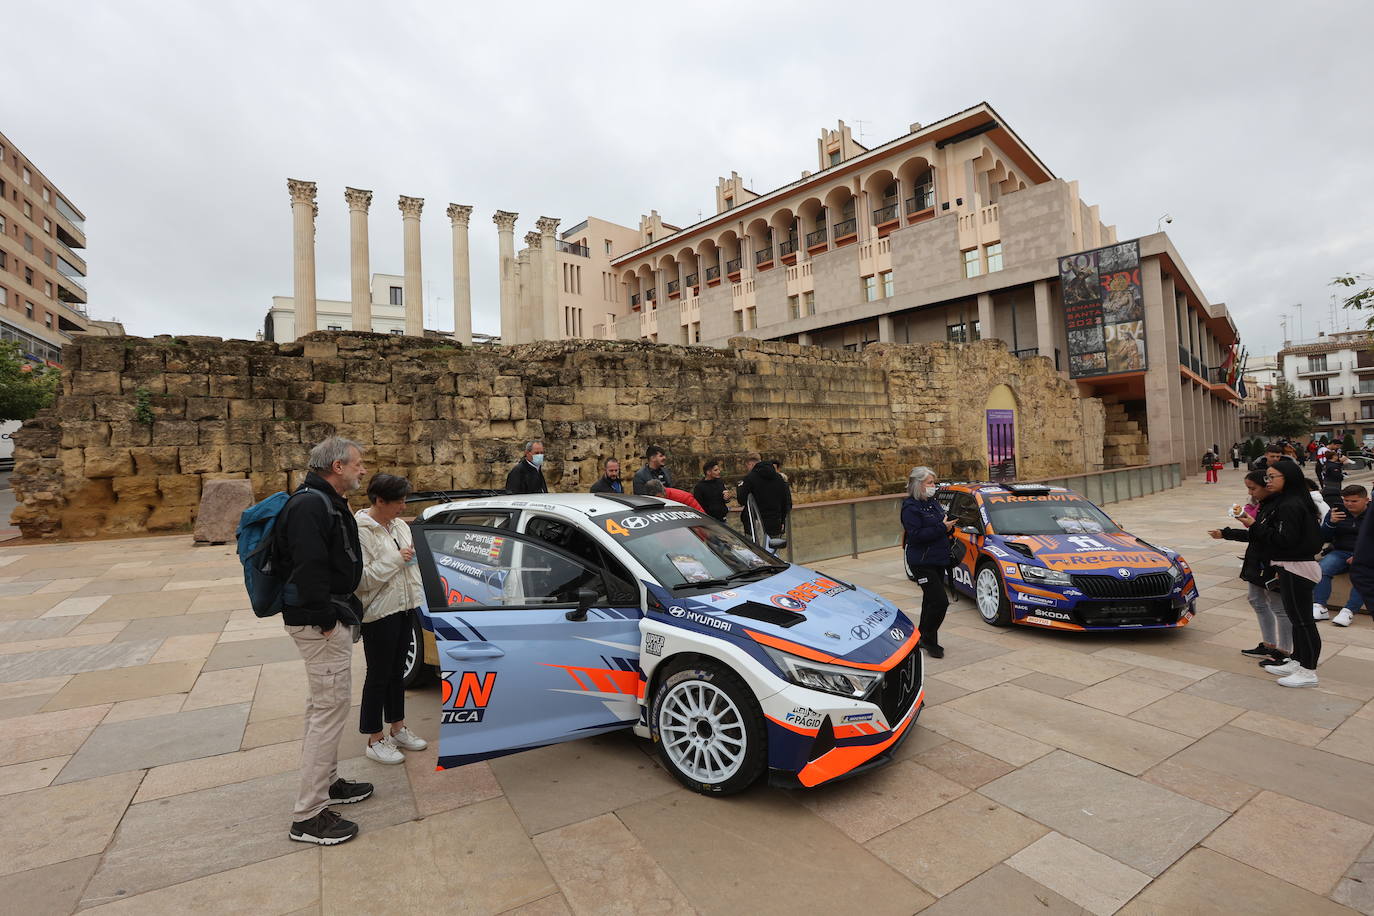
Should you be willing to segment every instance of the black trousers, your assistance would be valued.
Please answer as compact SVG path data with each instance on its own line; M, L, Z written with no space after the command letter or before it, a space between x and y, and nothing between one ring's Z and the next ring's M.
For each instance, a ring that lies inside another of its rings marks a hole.
M1293 647L1292 657L1305 669L1314 670L1318 664L1321 648L1321 641L1312 611L1314 583L1310 580L1294 574L1283 568L1278 568L1279 589L1285 611L1292 625Z
M361 625L362 637L366 662L366 672L360 706L360 732L369 735L382 732L384 719L389 724L405 719L403 679L405 658L409 645L412 626L411 610L392 614Z
M938 631L946 615L949 603L943 580L945 572L945 568L930 566L917 566L910 569L922 591L922 603L919 623L920 643L926 646L939 646Z

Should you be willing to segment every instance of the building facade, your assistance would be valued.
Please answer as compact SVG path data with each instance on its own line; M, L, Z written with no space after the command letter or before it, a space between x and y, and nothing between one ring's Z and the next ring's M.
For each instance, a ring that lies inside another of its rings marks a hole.
M317 330L348 331L359 330L403 336L406 332L406 317L404 279L403 275L373 274L369 286L371 299L370 326L362 328L353 328L354 314L352 301L318 299L316 305L316 327L298 330L295 298L287 296L274 296L258 339L277 342L293 341L302 334Z
M1278 369L1283 380L1293 387L1299 399L1310 407L1315 421L1314 435L1339 439L1350 433L1361 446L1374 447L1374 335L1367 331L1343 331L1306 341L1286 342L1277 355Z

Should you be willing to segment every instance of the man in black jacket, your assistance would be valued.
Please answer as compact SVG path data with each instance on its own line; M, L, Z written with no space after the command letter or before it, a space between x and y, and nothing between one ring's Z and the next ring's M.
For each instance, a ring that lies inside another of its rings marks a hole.
M309 692L301 766L301 780L289 839L330 846L348 841L358 834L357 825L340 817L328 805L358 803L373 794L373 785L340 779L337 772L338 746L351 706L352 635L359 622L355 593L363 571L357 526L344 495L358 487L365 473L361 445L341 437L330 437L310 451L308 477L282 510L273 535L283 569L291 570L284 595L283 622L305 662Z
M712 458L703 464L703 478L695 486L692 492L706 514L724 523L728 517L727 492L721 476L721 463L719 459Z
M538 440L526 442L522 459L508 473L505 488L508 493L515 494L548 493L548 489L542 470L544 459L544 444Z
M739 497L744 500L751 496L757 509L760 523L765 533L769 538L781 536L792 507L790 486L771 462L761 460L756 463L746 476L739 490L743 494Z
M1313 609L1315 619L1327 619L1326 605L1332 590L1332 580L1334 576L1350 571L1357 543L1369 503L1368 492L1364 486L1352 485L1345 486L1341 492L1343 505L1333 506L1322 523L1321 530L1324 539L1329 542L1330 548L1320 561L1322 581L1314 588ZM1348 600L1332 622L1339 626L1349 626L1353 621L1354 614L1363 603L1361 591L1353 585L1353 577Z
M605 462L603 476L591 486L590 493L625 493L620 475L620 465L617 459L610 459Z

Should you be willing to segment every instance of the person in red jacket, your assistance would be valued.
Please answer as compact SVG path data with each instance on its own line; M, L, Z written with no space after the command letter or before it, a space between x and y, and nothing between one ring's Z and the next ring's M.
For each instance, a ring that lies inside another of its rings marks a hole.
M697 499L689 492L677 488L665 487L659 480L650 480L644 486L646 496L660 496L680 503L705 514L703 507Z

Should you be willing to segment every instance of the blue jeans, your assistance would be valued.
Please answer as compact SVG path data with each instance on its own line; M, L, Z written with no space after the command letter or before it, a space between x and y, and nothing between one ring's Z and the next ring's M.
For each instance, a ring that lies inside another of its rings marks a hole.
M1313 593L1313 603L1325 605L1332 591L1332 580L1334 576L1349 573L1349 562L1352 552L1334 549L1319 560L1323 578L1315 587ZM1361 607L1363 601L1359 593L1352 587L1345 608L1355 612Z

